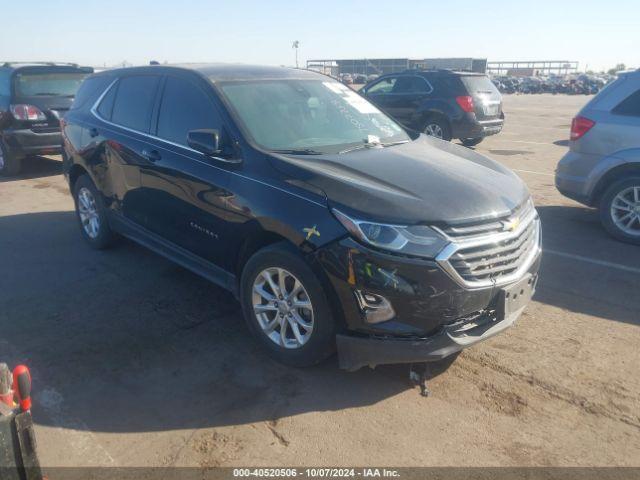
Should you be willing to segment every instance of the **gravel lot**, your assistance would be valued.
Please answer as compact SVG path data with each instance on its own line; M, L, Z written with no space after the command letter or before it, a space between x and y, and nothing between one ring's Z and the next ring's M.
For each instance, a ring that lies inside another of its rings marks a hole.
M611 240L600 227L596 213L560 196L553 186L553 170L566 149L570 119L589 97L536 95L505 97L506 125L504 131L476 148L515 170L529 185L542 216L545 253L537 296L513 329L461 354L453 364L434 367L429 385L433 396L424 399L409 383L407 366L388 366L348 373L338 370L335 358L307 371L284 367L267 359L249 337L236 302L227 293L174 264L126 240L110 251L94 252L83 244L72 210L72 203L57 157L35 159L21 178L0 180L0 357L9 363L26 362L32 367L35 395L34 414L42 464L46 466L237 466L241 465L538 466L640 465L640 249Z

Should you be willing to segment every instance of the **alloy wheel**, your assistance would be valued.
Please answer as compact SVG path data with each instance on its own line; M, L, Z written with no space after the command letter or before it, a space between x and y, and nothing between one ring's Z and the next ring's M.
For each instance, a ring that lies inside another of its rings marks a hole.
M100 221L95 199L91 191L87 187L82 187L78 193L78 210L82 226L86 234L92 239L98 238L100 226Z
M254 314L259 325L266 336L278 346L289 349L298 349L307 343L311 337L314 325L314 312L311 300L303 284L291 273L284 269L276 267L270 267L259 273L254 281L252 299Z
M427 135L435 137L441 139L443 138L443 131L440 125L436 124L428 124L423 132L427 134Z
M635 185L624 189L617 194L613 199L611 206L610 213L613 221L617 228L629 235L634 236L640 236L640 185Z

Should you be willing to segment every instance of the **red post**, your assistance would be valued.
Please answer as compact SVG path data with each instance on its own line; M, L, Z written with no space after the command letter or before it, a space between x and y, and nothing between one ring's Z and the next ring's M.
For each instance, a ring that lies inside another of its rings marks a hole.
M28 368L24 365L18 365L13 372L13 383L14 389L17 394L21 410L24 412L31 410L31 376Z

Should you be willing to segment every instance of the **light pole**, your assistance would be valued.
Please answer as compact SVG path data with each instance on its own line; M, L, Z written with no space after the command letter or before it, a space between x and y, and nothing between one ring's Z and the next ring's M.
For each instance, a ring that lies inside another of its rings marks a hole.
M293 42L292 47L293 48L295 49L295 60L296 68L298 68L298 51L300 43L297 39L296 41Z

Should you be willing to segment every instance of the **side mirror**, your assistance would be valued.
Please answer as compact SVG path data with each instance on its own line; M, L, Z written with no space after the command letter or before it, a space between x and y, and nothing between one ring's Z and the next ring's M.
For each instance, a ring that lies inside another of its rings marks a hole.
M212 129L202 129L198 130L192 130L188 132L187 137L188 145L192 148L208 156L214 156L222 153L219 143L220 143L220 135L218 130Z

